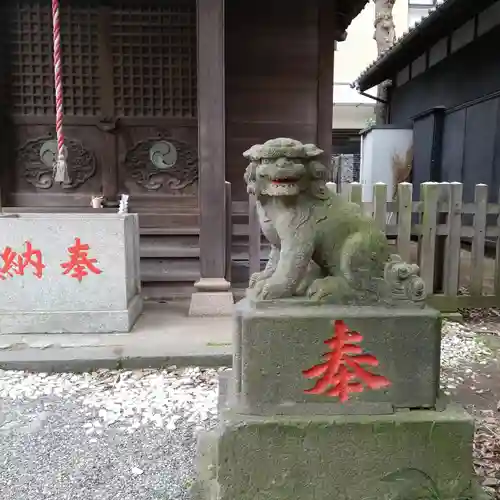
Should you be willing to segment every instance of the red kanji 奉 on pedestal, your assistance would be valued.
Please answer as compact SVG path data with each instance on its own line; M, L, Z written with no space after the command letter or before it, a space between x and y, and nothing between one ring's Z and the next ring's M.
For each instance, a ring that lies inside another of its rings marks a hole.
M96 267L97 259L93 258L89 258L88 253L90 249L89 244L82 244L80 238L76 237L74 245L68 248L68 252L70 257L69 261L61 264L61 266L64 270L63 274L71 276L81 282L83 278L89 274L89 271L95 274L100 274L103 272L98 268Z
M378 366L378 360L372 354L363 354L362 348L358 344L364 339L358 332L350 331L343 321L338 320L333 322L334 336L324 342L331 348L331 351L322 355L326 361L302 372L305 378L311 379L320 377L312 388L303 392L307 394L322 394L333 397L338 397L341 402L346 402L349 398L349 394L363 392L365 386L370 389L379 389L391 385L390 381L383 376L374 374L365 369L360 365Z

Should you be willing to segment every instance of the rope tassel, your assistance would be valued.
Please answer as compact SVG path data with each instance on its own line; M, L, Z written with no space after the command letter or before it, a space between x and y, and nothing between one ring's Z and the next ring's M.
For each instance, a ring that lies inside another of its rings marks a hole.
M63 100L62 77L61 39L60 32L59 0L52 0L53 41L54 78L55 86L56 122L57 154L54 164L54 178L55 182L64 183L70 183L67 165L67 156L64 143L63 122Z
M58 155L54 164L54 181L61 183L66 184L70 183L70 180L68 172L67 165L66 156L63 150L63 153Z

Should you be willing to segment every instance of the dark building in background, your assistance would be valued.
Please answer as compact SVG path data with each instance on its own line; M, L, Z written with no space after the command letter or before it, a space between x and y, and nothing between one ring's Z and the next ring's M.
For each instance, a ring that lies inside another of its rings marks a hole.
M455 181L464 183L464 197L469 200L473 198L475 184L484 183L490 185L490 196L496 200L500 181L500 0L447 0L426 17L361 74L356 83L358 90L365 91L386 80L392 80L389 95L389 122L395 125L412 127L414 142L413 182L418 195L418 184L427 181Z
M334 171L334 181L338 183L349 182L359 182L360 170L360 156L361 138L359 134L360 130L354 129L334 129L332 133L332 163Z

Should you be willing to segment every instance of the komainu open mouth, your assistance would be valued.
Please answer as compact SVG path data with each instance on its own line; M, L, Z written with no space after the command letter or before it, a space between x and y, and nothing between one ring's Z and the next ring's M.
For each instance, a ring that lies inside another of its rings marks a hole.
M295 184L300 180L297 178L282 178L278 179L273 179L271 180L272 184L278 184L276 185L287 184Z

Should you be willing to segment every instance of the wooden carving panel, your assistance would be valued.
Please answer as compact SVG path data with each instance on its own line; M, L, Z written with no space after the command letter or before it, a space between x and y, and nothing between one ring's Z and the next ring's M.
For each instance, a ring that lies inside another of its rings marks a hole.
M44 0L19 0L10 3L9 12L10 33L9 37L12 71L12 103L14 115L54 115L54 83L52 53L52 37L51 2ZM100 113L98 70L98 10L93 2L89 0L82 2L74 2L62 1L61 6L61 33L63 64L64 110L66 115L81 116L92 116Z
M146 3L139 6L123 2L113 8L112 25L113 77L114 86L115 112L117 116L136 117L195 118L197 97L196 83L196 6L194 2L165 2L157 6Z
M192 137L191 131L187 129L174 131L153 129L135 129L133 143L128 146L123 157L122 163L123 175L129 191L144 194L148 192L160 194L183 195L195 195L197 191L198 169L198 155L196 145L196 137Z
M53 166L57 153L57 143L55 139L55 134L47 134L47 135L29 140L19 148L17 155L16 170L22 172L26 181L38 189L48 189L52 188L54 184L53 175ZM63 189L73 189L83 184L96 173L96 160L93 153L86 148L81 141L69 137L65 140L68 153L68 166L70 177L70 182L62 184Z

